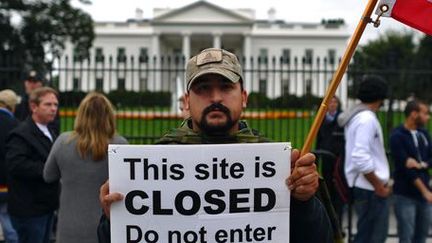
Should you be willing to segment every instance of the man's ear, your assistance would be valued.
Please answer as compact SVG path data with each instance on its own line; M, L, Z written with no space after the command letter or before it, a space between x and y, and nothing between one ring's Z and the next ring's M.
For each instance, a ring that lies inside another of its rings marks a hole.
M186 92L184 95L184 108L185 110L189 110L190 106L189 105L189 92Z
M29 105L29 107L32 112L33 113L34 113L36 108L37 108L37 104L33 102L30 102Z
M242 107L245 108L247 107L248 95L246 90L243 90L242 93Z

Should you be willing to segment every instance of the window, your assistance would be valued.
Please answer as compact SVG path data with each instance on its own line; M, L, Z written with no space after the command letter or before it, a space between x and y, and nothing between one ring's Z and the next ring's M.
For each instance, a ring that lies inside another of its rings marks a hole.
M176 57L181 57L183 54L181 49L176 48L174 49L173 50L173 56Z
M103 62L104 60L103 48L98 47L96 48L95 49L95 62Z
M73 90L76 91L80 89L80 79L78 78L73 78Z
M80 53L79 49L77 49L76 46L73 50L73 62L80 62L82 61L82 57Z
M282 82L281 88L282 88L281 92L282 90L282 95L285 96L285 95L289 95L289 79L285 78L286 79L282 79L281 83Z
M332 65L335 64L336 54L336 50L334 49L329 49L328 52L328 63Z
M262 48L263 49L259 49L259 58L258 63L261 64L265 64L267 63L268 55L268 49Z
M260 79L259 82L259 91L257 91L261 94L262 94L266 95L267 89L267 80L265 79Z
M96 88L95 86L96 91L103 91L103 78L96 78Z
M283 49L282 52L282 63L285 64L289 64L290 62L291 50L289 49Z
M148 89L148 70L146 69L140 69L139 71L139 75L138 79L139 83L139 87L140 91L147 91Z
M312 81L311 79L307 79L306 82L306 88L305 86L306 90L306 94L309 94L309 96L312 92Z
M140 91L147 91L148 89L148 79L146 77L142 77L139 79Z
M305 64L312 64L313 60L313 49L306 49L305 52Z
M174 50L173 48L173 57L172 55L173 59L172 60L173 64L177 65L181 63L183 63L183 54L182 49L175 48Z
M142 63L147 63L148 61L148 49L146 48L140 48L139 53L139 62Z
M118 78L118 85L117 90L120 91L125 91L125 79L123 78Z
M126 51L124 47L121 47L117 48L117 62L126 62Z

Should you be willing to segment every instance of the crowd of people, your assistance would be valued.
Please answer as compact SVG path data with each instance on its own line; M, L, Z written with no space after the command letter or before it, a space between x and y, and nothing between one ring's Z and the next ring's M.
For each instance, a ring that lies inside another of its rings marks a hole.
M365 76L358 89L357 97L360 102L345 112L340 111L340 102L335 96L329 104L328 113L319 131L317 139L317 146L322 156L322 174L329 190L333 205L341 221L342 215L348 205L353 207L357 216L356 231L353 242L357 243L366 242L382 243L386 241L389 229L390 204L393 202L397 225L397 233L400 243L426 242L431 224L432 191L430 185L430 176L428 170L432 165L432 146L429 134L426 127L430 117L428 104L420 100L414 99L407 101L404 112L405 116L405 121L390 132L389 142L390 154L386 153L382 129L378 119L377 114L388 94L388 86L385 80L378 76ZM346 181L349 195L339 188L338 175L341 163L343 176ZM393 170L391 173L389 160L393 162Z
M49 87L43 87L43 80L33 75L24 82L26 92L18 106L18 96L11 90L4 90L0 92L1 157L0 184L1 191L0 195L1 223L5 242L49 243L55 238L57 242L97 242L97 227L101 213L101 209L98 197L100 187L108 178L107 150L108 144L126 144L127 140L116 133L115 117L113 106L104 95L97 93L89 93L82 101L78 109L73 131L63 133L58 137L58 92Z
M124 199L122 194L109 190L107 152L108 144L127 144L127 140L116 133L115 115L113 106L103 94L91 92L81 102L78 108L73 130L59 134L59 104L57 91L49 87L44 87L42 80L33 74L24 82L25 90L20 103L17 95L11 90L0 90L0 220L6 242L35 243L48 243L55 236L57 242L110 242L110 206ZM350 200L357 215L357 232L353 242L385 242L388 230L390 195L394 200L400 242L426 242L430 224L432 196L428 169L432 164L432 146L429 134L424 127L429 119L429 105L416 99L407 103L405 110L405 122L392 131L390 139L391 156L394 163L394 184L392 188L390 168L385 149L382 129L376 114L386 98L388 88L386 82L378 76L366 76L360 85L357 97L361 103L342 113L340 100L335 96L330 101L327 114L317 137L317 151L328 151L328 156L322 156L322 175L330 193L331 203L341 221L346 202L342 200L334 179L336 171L340 164L351 193ZM234 54L222 49L210 48L189 59L186 69L186 91L181 100L182 111L186 118L180 126L164 135L157 143L165 145L180 144L264 143L271 141L249 126L241 117L247 105L248 95L245 89L242 67ZM319 187L319 178L315 155L310 153L300 156L299 150L293 149L291 158L292 172L286 180L287 193L291 192L290 243L334 242L333 227L341 227L330 220L330 212L315 195Z

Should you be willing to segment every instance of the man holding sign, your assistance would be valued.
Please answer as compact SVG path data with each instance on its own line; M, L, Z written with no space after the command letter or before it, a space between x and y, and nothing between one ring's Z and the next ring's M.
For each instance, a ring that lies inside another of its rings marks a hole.
M241 66L236 56L226 50L211 48L203 51L189 60L186 69L186 82L187 92L185 96L185 109L189 111L191 117L185 120L180 128L175 129L160 139L159 144L218 144L241 143L258 143L269 142L269 140L259 135L258 132L249 128L246 122L240 120L242 112L247 103L247 93L243 87L243 75ZM291 191L290 220L290 240L283 241L293 243L300 242L304 243L311 242L333 242L331 224L323 206L314 196L318 186L318 175L314 161L315 157L309 153L301 157L298 150L293 150L291 154L291 174L286 180L286 184ZM109 217L109 210L112 203L123 200L123 195L115 192L109 192L108 182L101 187L100 199L105 213ZM103 218L99 230L100 242L109 242L109 221Z

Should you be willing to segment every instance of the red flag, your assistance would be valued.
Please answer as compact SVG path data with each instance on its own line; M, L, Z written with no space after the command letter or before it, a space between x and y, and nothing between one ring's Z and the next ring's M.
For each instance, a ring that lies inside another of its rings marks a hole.
M405 24L424 32L429 35L432 35L432 0L381 0L379 7L383 4L387 4L390 8L389 10L390 16L399 21Z

